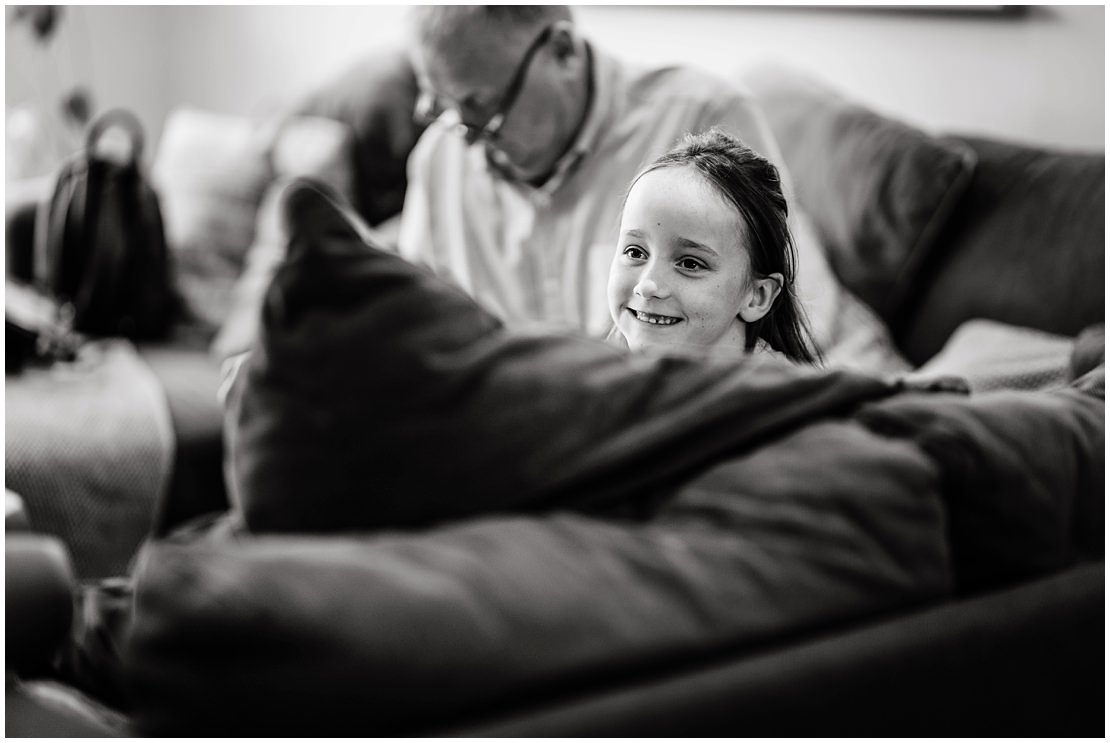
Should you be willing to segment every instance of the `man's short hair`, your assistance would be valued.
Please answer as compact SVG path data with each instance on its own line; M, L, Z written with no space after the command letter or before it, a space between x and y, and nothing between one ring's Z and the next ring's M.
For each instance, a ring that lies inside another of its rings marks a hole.
M413 18L417 41L423 48L448 49L468 38L488 38L485 33L476 34L475 32L488 32L490 36L530 35L557 21L572 20L571 7L563 5L434 5L413 7ZM463 29L468 33L459 34Z

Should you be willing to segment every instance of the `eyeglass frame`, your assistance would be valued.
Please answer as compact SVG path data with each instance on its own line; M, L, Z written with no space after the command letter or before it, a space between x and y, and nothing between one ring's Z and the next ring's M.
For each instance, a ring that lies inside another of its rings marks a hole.
M414 112L414 120L420 123L429 123L450 110L460 119L453 124L454 129L471 145L479 141L496 141L512 108L516 103L524 86L525 79L537 52L550 39L555 25L549 25L542 30L531 43L521 58L513 75L500 98L494 112L483 125L470 124L461 120L461 113L457 108L440 105L440 96L434 93L423 92L418 96Z

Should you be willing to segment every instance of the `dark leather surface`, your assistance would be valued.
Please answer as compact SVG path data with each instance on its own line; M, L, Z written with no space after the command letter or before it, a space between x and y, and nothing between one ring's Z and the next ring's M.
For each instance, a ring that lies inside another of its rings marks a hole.
M68 553L61 541L51 536L14 532L5 534L5 625L6 668L27 676L35 676L47 671L54 653L61 645L72 624L74 612L72 594L75 582Z
M124 733L124 727L118 724L119 717L74 690L60 685L30 684L9 680L6 690L4 732L6 737L91 738L116 737Z
M176 441L172 478L165 498L155 515L155 534L161 535L190 518L208 512L226 509L228 503L223 474L223 409L217 397L221 378L219 363L208 354L206 348L196 348L186 345L148 345L140 347L140 354L150 367L163 387L169 407Z

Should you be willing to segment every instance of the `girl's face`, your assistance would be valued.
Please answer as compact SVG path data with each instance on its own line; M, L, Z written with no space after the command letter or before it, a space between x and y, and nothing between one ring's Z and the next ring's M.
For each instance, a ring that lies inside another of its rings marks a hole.
M609 309L631 350L704 347L745 349L746 323L762 317L747 311L760 293L760 282L752 282L746 230L737 211L693 166L664 167L644 174L630 189L622 215L618 248L611 265L608 286Z

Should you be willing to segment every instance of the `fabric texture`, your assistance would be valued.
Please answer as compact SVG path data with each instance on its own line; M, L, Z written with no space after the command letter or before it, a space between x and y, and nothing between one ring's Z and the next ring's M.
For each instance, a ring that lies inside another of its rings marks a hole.
M790 226L799 254L796 292L813 328L818 345L841 365L880 371L897 371L909 368L896 355L885 328L859 300L841 286L829 266L811 224L795 206L791 178L768 125L751 97L736 85L684 66L647 69L628 65L592 47L594 99L579 137L557 165L555 175L539 188L508 181L491 168L482 147L469 147L445 124L434 121L419 140L409 162L409 181L399 238L400 254L454 281L508 323L543 322L604 338L612 324L606 297L608 270L615 250L624 195L633 178L643 167L678 143L683 134L719 127L778 165L791 208ZM833 353L842 341L852 352Z
M258 320L265 290L278 266L284 258L288 236L284 228L279 206L283 192L293 177L310 177L327 185L343 198L349 200L353 198L355 185L354 142L351 131L346 124L322 117L289 117L284 121L274 139L271 156L274 178L267 186L257 211L252 243L247 252L242 270L231 290L229 305L219 330L211 345L211 353L220 359L248 350L257 334Z
M1080 377L1096 367L1105 363L1105 330L1104 323L1100 322L1087 327L1077 336L1073 353L1069 361L1069 373L1073 379Z
M919 365L939 351L952 333L967 319L981 318L1072 337L1090 324L1105 321L1105 161L1103 153L1063 152L971 137L963 140L975 150L978 162L971 184L941 237L928 274L921 277L922 291L913 313L895 334L909 359Z
M352 202L361 216L371 225L377 225L401 211L406 187L406 161L423 128L413 120L417 94L416 79L404 48L381 50L367 56L335 79L311 93L293 109L294 115L330 118L350 126L354 137L353 163L354 175L354 191Z
M177 282L195 324L210 336L216 332L229 312L232 289L239 276L254 235L256 212L272 172L268 151L273 134L273 125L244 117L220 114L180 107L169 115L152 168L152 178L160 198L167 241L174 260Z
M262 340L233 383L229 414L232 472L248 532L225 520L223 538L154 543L139 558L135 581L136 620L125 655L139 730L146 734L396 734L657 670L912 606L948 595L1059 569L1101 544L1092 519L1102 498L1103 403L1077 390L968 396L914 392L861 374L804 369L753 354L734 359L631 355L581 337L511 332L457 289L396 257L364 244L333 203L312 186L297 186L288 194L291 252L267 295ZM274 534L291 530L346 531L340 535Z
M78 578L94 578L121 574L143 539L150 533L156 508L168 484L173 460L174 438L168 408L157 380L128 341L106 340L85 345L76 360L7 377L5 399L5 486L21 495L34 531L58 536L70 549Z
M1063 387L1074 378L1071 372L1071 361L1076 339L986 320L970 320L959 327L940 352L918 369L915 375L928 376L951 375L962 377L968 381L970 390L976 392L998 389L1047 389Z
M831 265L839 279L891 326L897 327L906 312L922 269L934 256L938 236L968 188L976 161L974 150L961 142L939 138L850 102L819 81L779 68L757 70L747 76L769 121L797 187L799 202L812 217Z

